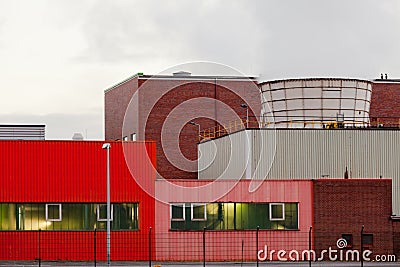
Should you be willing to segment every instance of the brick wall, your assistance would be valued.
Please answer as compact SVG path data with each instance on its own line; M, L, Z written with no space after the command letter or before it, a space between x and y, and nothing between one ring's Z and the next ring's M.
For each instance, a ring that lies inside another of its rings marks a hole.
M372 250L374 254L388 254L393 253L392 222L390 218L392 210L391 207L391 179L334 179L330 180L324 179L314 181L314 225L315 247L317 251L331 247L336 249L336 241L344 234L352 234L353 238L353 244L352 249L360 250L361 244L361 229L364 224L364 234L373 234L373 245L367 249Z
M400 220L397 220L393 221L393 246L394 254L396 255L397 259L400 259Z
M137 133L137 140L154 140L157 144L157 169L159 176L169 179L197 179L197 155L198 127L186 124L192 120L201 125L201 131L215 126L227 124L231 121L237 121L246 117L246 109L241 107L241 103L247 103L249 107L249 116L256 120L255 116L260 116L261 102L258 87L254 81L213 79L203 80L170 78L152 79L141 77L134 81L123 84L106 93L105 100L106 139L121 139L122 134L128 136L133 132ZM136 116L126 116L124 129L121 128L125 117L121 114L127 110L129 101L135 91L135 82L139 85L135 98L132 110L128 113Z
M371 123L374 124L378 122L383 124L386 126L397 126L399 122L400 116L400 83L394 83L375 82L373 85L371 99L370 109L370 113Z
M130 101L132 96L138 87L138 77L135 77L119 85L112 89L105 92L104 100L105 132L105 140L122 140L123 136L122 129L125 113Z

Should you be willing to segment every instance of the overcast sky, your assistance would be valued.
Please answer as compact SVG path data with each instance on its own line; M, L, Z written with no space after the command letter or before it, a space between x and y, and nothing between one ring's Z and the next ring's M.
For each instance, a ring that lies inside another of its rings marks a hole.
M246 75L258 75L263 80L302 77L347 77L371 79L377 78L380 72L388 73L390 78L400 78L400 0L324 0L196 1L70 0L0 0L0 87L1 93L0 124L18 123L37 124L46 124L47 139L71 139L74 132L81 132L89 139L104 139L103 98L104 90L135 73L156 74L178 64L195 61L211 61L231 66Z

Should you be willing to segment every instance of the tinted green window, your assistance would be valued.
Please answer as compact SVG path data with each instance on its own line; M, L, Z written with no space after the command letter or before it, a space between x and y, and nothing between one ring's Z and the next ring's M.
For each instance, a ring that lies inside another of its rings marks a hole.
M130 230L137 229L139 228L138 221L138 213L137 204L114 204L113 210L114 214L112 224L112 229L121 229Z
M273 203L275 204L270 204L270 210L271 208L270 215L271 213L270 219L273 220L284 220L284 204L279 203L277 204Z
M3 204L0 204L0 230L16 230L17 220L16 208L16 204L5 203L1 203Z
M17 221L16 219L17 224L16 226L17 230L33 230L46 229L51 223L46 221L45 214L45 204L17 204Z
M204 209L190 209L192 203L185 203L184 208L181 204L181 213L177 214L172 213L171 222L171 229L180 230L201 230L205 227L210 230L255 230L258 226L262 229L274 229L278 230L289 229L298 229L298 203L277 203L276 205L267 203L210 203L206 205L206 220L202 221L197 220L203 216ZM185 209L185 220L176 221L173 216L179 216ZM194 207L199 207L200 204L194 204ZM170 210L174 211L173 203ZM271 215L270 213L271 206Z
M106 221L101 222L97 220L97 208L98 204L91 204L71 203L65 204L47 205L47 219L46 216L46 204L38 203L26 203L22 204L8 203L0 203L0 230L83 230L106 229ZM134 230L139 228L138 213L138 203L113 203L113 221L111 221L111 227L115 230ZM106 217L106 205L102 204L105 208L100 208L100 212L105 213L100 215ZM61 209L61 218L60 215L60 207Z
M285 229L298 229L298 204L296 203L285 203Z
M61 210L61 204L48 204L46 205L47 211L47 215L46 220L49 221L58 221L62 219Z
M183 220L184 218L184 204L172 204L171 207L171 218L174 220Z
M192 216L193 220L205 220L206 218L206 206L202 204L193 204L192 207Z

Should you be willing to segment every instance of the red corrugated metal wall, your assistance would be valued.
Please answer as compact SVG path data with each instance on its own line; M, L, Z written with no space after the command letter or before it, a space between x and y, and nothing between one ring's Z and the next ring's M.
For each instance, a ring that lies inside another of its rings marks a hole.
M0 141L0 180L1 184L0 193L0 203L106 203L106 150L102 149L103 142L97 141ZM112 232L112 260L140 260L147 259L148 253L148 232L150 227L154 227L154 188L156 155L154 142L110 142L110 178L111 202L120 203L139 202L139 231L120 231ZM41 231L41 258L45 260L92 260L94 256L94 231ZM0 260L32 260L38 258L39 231L0 231ZM105 259L105 231L97 231L97 239L98 259Z
M174 180L173 186L168 180L156 180L156 198L163 201L156 201L156 258L161 261L172 261L185 260L189 261L202 260L201 248L203 237L202 231L190 231L170 230L170 220L164 220L170 216L170 203L197 203L218 202L277 203L293 202L298 204L299 209L298 216L298 230L259 230L259 248L263 249L266 244L269 248L277 251L281 249L302 251L308 249L308 232L313 223L313 200L312 195L313 185L311 180L264 180L255 191L250 191L252 180L223 180ZM242 257L248 261L256 261L256 230L209 230L204 237L207 245L207 261L239 261ZM174 244L174 249L170 249L170 244Z

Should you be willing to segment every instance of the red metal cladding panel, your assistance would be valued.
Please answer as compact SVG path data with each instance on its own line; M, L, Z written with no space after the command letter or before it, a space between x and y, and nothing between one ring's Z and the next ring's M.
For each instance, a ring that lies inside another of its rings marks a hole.
M104 142L96 141L0 141L1 148L0 153L0 203L106 203L106 169L107 151L101 148ZM139 231L127 231L113 232L112 237L115 242L112 246L112 260L125 260L129 259L146 260L148 249L142 251L137 248L147 248L149 228L154 228L154 190L156 154L154 142L109 142L111 146L110 153L110 176L111 202L124 203L139 202ZM94 252L94 231L41 231L41 258L48 260L92 260ZM39 231L0 231L0 260L33 260L37 258ZM97 231L98 238L97 245L99 255L106 255L100 251L105 250L105 231ZM132 248L133 243L136 250Z
M215 181L200 180L196 181L178 180L173 182L180 187L168 187L168 181L162 180L156 180L156 194L159 199L163 199L165 203L156 202L156 235L164 237L157 239L156 255L158 260L169 260L173 261L180 260L202 260L202 255L197 252L202 252L202 248L195 248L196 244L201 246L203 238L202 231L186 231L170 230L170 221L165 219L170 217L170 207L167 203L203 203L210 201L210 195L216 197L212 202L247 202L254 203L293 202L298 203L298 230L259 230L259 248L266 246L277 251L283 249L289 251L293 249L300 251L308 249L308 231L313 222L312 182L308 180L264 180L255 191L249 192L251 180L222 180ZM209 261L239 261L242 254L245 260L251 261L255 260L256 246L255 230L237 230L233 231L225 230L221 231L215 230L209 230L205 237L208 252L207 256ZM174 250L169 249L166 244L174 243ZM195 187L199 194L195 194L189 189ZM176 240L184 240L175 246ZM187 248L194 249L189 252ZM242 246L244 241L244 253ZM209 188L205 187L209 183Z
M40 231L24 231L0 231L0 260L34 260L39 258L52 261L56 260L93 261L96 253L96 259L102 261L106 260L106 231L97 231L95 236L95 231ZM126 260L147 260L149 255L148 244L148 231L113 231L111 234L111 260L115 261ZM39 234L40 236L40 253L39 250ZM154 234L151 239L154 240ZM155 247L153 244L153 252Z
M2 148L0 152L0 178L2 184L0 198L0 202L104 202L106 198L106 150L102 149L103 142L91 141L0 141ZM139 181L151 189L154 184L155 173L153 164L155 163L155 144L151 142L111 142L110 159L111 201L135 201L143 192L142 187L135 182Z

